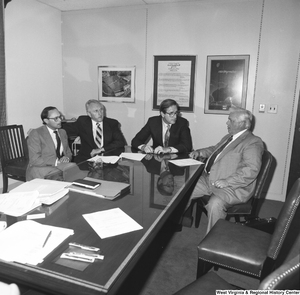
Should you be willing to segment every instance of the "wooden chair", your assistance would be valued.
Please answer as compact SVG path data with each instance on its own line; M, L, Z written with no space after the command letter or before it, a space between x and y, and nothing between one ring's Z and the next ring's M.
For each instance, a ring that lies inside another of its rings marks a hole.
M3 193L6 193L8 188L8 177L19 181L26 181L26 171L29 160L28 149L26 140L24 134L23 125L10 125L8 126L0 126L0 156L2 169L3 181Z
M248 202L235 205L227 209L227 214L226 219L228 220L232 217L234 217L236 222L241 222L240 217L242 217L246 220L250 220L254 219L258 217L259 201L261 197L264 186L269 173L273 158L272 154L269 151L265 150L262 157L262 163L260 171L257 178L255 190L253 195ZM209 197L205 196L194 200L191 205L192 206L196 205L195 227L198 228L200 223L202 212L204 212L207 216L207 212L204 206L207 204Z
M258 290L299 290L300 284L300 255L297 256L285 263L265 278L259 285ZM183 288L173 295L215 295L217 290L225 290L240 289L230 284L219 276L214 272L208 272L208 273Z
M291 224L299 206L300 198L300 177L295 183L292 189L288 195L276 222L273 235L250 227L244 226L239 223L233 223L222 219L218 220L209 233L205 237L198 246L198 258L197 279L209 271L211 267L228 269L249 276L262 280L274 270L275 264L281 250L282 246L289 231Z

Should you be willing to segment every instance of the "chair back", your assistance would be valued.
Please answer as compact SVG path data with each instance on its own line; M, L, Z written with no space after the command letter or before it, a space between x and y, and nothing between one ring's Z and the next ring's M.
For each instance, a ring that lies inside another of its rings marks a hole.
M7 126L0 126L0 149L1 163L3 168L10 163L15 161L22 160L26 160L29 158L28 153L28 148L24 134L23 125L11 125Z
M264 290L299 290L300 286L300 255L297 256L285 263L280 267L274 271L263 280L259 285L259 289Z
M274 260L277 258L279 253L281 249L286 236L287 236L291 224L299 206L300 198L300 178L297 179L289 193L277 219L268 252L267 256Z
M256 211L258 206L258 201L261 197L264 186L270 170L273 158L272 154L269 151L265 150L262 156L262 162L260 171L257 177L255 190L253 196L252 210L251 210L254 215Z

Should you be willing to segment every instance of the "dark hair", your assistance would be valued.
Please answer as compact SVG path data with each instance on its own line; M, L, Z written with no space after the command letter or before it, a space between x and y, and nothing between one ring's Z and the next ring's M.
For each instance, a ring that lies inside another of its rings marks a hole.
M58 108L51 106L49 106L45 108L42 110L40 117L41 116L42 121L45 126L46 124L43 120L48 118L49 111L57 109Z
M162 101L160 105L159 111L165 113L166 113L166 111L169 107L174 105L177 106L177 110L180 111L180 108L178 104L175 100L171 99L167 99L163 101Z

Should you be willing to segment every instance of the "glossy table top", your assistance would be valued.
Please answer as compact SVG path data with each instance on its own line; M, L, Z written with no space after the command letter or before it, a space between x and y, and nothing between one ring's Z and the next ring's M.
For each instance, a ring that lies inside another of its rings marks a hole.
M28 284L35 288L49 291L54 294L114 294L164 224L170 217L172 213L179 205L183 208L188 199L187 192L190 187L198 178L203 170L202 166L178 167L171 163L168 163L169 172L162 172L165 162L162 157L147 156L141 162L124 159L120 159L118 163L101 165L85 162L74 166L64 173L64 180L69 181L88 176L93 178L130 183L130 193L119 197L112 201L84 194L72 192L56 203L51 206L41 206L40 211L46 213L46 218L37 220L41 223L69 228L74 230L74 235L71 236L57 248L38 266L25 265L0 261L0 276L11 279L18 283ZM143 229L108 238L101 239L81 215L113 208L119 208L141 225ZM91 246L99 247L105 258L92 263L78 262L65 264L59 257L68 247L68 242L75 242ZM164 176L162 181L160 176Z

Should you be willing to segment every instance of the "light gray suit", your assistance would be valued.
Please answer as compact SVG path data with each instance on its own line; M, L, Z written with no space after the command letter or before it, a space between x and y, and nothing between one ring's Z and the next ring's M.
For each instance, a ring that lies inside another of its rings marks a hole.
M192 194L191 199L198 198L207 195L211 196L206 208L208 213L208 232L218 219L226 217L226 209L234 204L247 202L251 197L255 189L256 179L261 167L261 161L264 148L262 140L258 137L253 135L251 131L247 130L235 140L226 147L215 161L210 170L210 174L204 173L200 178ZM216 145L199 150L203 156L208 158L230 135L228 134ZM226 180L230 186L224 188L217 188L213 185L215 181L221 179Z
M55 167L56 159L57 159L55 147L53 140L46 126L42 126L29 132L28 141L27 139L29 154L29 162L26 173L26 179L27 181L31 180L35 178L43 178L47 175L53 172L58 172L63 170L72 163L62 163ZM72 153L69 147L68 142L68 138L65 130L59 128L58 132L61 139L61 143L63 147L63 154L71 159L72 159Z

